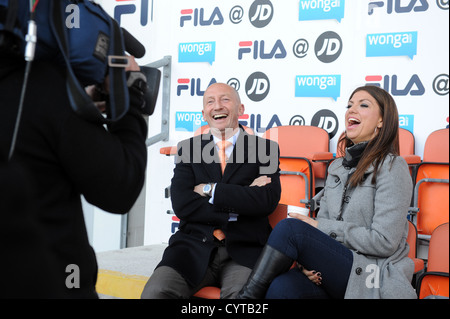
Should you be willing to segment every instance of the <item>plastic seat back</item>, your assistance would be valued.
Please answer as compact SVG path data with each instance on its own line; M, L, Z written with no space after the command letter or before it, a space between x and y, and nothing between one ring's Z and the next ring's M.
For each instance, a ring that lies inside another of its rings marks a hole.
M426 141L424 149L423 160L425 162L439 162L443 163L444 162L449 163L449 129L441 129L433 132L429 135Z
M282 191L281 195L280 204L291 205L305 207L305 203L315 195L315 182L316 178L324 178L326 173L327 161L332 160L332 153L329 152L329 135L324 129L313 126L278 126L270 129L265 132L263 136L264 137L278 142L280 149L280 166L281 174L280 178Z
M429 246L428 259L427 272L449 272L449 223L444 223L436 228L432 234Z
M311 159L314 157L314 154L323 153L329 153L329 135L324 129L313 126L300 126L295 125L291 126L283 126L273 127L265 132L263 136L264 137L278 142L280 149L280 155L284 157L303 157ZM314 174L316 178L325 178L326 163L322 163L313 163Z
M406 155L414 155L415 153L415 142L414 135L408 130L401 128L399 128L399 142L400 154L401 156Z
M419 294L419 298L425 298L431 296L449 297L449 276L448 278L449 270L449 224L445 223L437 227L432 234L429 246L427 270L419 280L418 288Z
M415 178L416 184L414 199L414 206L420 210L417 214L416 224L419 232L419 234L430 235L437 226L449 221L449 186L448 182L449 178L449 129L441 129L431 133L427 139L424 149L423 162L418 166Z
M409 252L408 257L413 260L415 267L414 273L416 273L423 270L424 268L424 261L421 259L417 258L417 230L415 226L412 222L408 220L408 231L407 242L409 246Z
M292 205L301 207L305 207L304 201L308 201L314 194L315 182L311 164L308 159L299 157L280 157L280 181L282 190L279 203L287 205Z
M449 164L444 164L423 163L418 167L416 178L415 206L418 207L419 211L416 218L416 223L419 234L430 235L437 226L449 221L449 186L448 182L449 174Z
M413 133L408 130L399 127L399 150L400 156L402 156L410 166L410 170L412 177L415 173L415 170L416 164L420 164L421 160L420 156L415 155L415 139Z

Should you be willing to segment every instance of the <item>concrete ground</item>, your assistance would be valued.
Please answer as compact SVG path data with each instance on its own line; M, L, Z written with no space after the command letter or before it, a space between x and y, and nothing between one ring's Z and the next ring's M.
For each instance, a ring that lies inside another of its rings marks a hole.
M96 289L101 299L119 298L124 299L139 299L142 291L148 279L151 275L156 266L161 260L163 252L167 245L163 244L159 245L152 245L122 249L118 250L101 252L97 253L97 260L99 269Z

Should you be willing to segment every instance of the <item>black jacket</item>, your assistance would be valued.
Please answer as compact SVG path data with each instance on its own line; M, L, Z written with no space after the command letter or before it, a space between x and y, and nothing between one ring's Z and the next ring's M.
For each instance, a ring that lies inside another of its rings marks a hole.
M66 92L64 70L49 63L35 61L32 65L16 148L12 161L16 165L20 166L27 178L32 195L28 199L31 203L32 213L36 215L44 237L46 247L55 259L54 263L56 280L62 294L57 293L57 297L96 297L95 288L97 269L95 254L89 243L83 215L80 195L84 196L88 202L106 211L117 213L126 213L131 208L140 192L145 178L147 151L145 144L147 129L145 121L133 107L122 119L105 129L102 125L87 122L74 113L69 104ZM24 72L24 64L2 58L0 62L0 161L5 161L8 154L17 113ZM80 273L80 288L67 288L65 280L73 271L67 271L66 267L73 264L79 267ZM38 263L39 261L30 256L30 262ZM17 231L16 237L28 235ZM15 214L13 204L9 213ZM21 247L17 247L16 252L21 253ZM14 245L13 239L9 244Z
M279 149L277 143L247 133L242 129L222 177L220 164L211 134L197 136L179 143L177 161L171 186L171 195L173 210L180 219L179 230L170 238L168 247L159 266L170 266L179 272L193 286L198 285L204 276L212 253L215 247L213 232L218 227L226 233L226 246L229 254L236 262L249 268L253 267L271 231L267 216L274 211L280 198L281 190L279 175ZM193 191L195 185L211 182L217 183L214 199L214 205L210 204L208 197L203 197ZM271 176L271 183L261 187L249 187L253 180L262 175ZM239 214L237 221L229 221L230 213Z

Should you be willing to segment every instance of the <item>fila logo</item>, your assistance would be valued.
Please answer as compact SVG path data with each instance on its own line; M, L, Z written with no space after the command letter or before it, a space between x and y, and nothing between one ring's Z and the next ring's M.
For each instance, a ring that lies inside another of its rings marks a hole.
M177 82L178 83L177 90L177 96L181 95L183 91L187 91L189 92L191 96L203 96L206 89L208 87L213 84L217 82L215 78L212 78L208 85L206 85L205 90L201 89L202 85L201 84L202 80L199 78L196 79L192 78L193 79L185 78L179 78Z
M409 13L412 11L416 12L420 12L427 11L429 7L427 0L409 0L409 3L402 0L387 0L383 1L375 1L369 2L368 12L369 16L373 14L375 8L382 8L386 5L386 9L388 14L392 14L394 10L397 13ZM404 5L402 7L402 1Z
M219 8L216 6L210 16L206 16L210 18L205 18L205 10L204 8L187 9L181 10L180 27L184 27L188 21L192 21L193 25L196 26L200 25L201 26L220 25L224 23L224 19L222 14Z
M277 40L271 50L266 52L265 49L265 41L263 40L259 41L243 41L239 42L238 59L242 60L244 54L253 53L253 59L273 59L273 58L277 59L281 59L285 58L287 54L284 46L281 40Z
M385 75L384 77L380 75L374 75L366 76L365 79L367 83L366 84L374 85L382 88L389 92L394 96L404 96L408 95L415 96L421 96L425 94L425 88L422 83L418 75L414 74L409 80L406 85L403 89L399 88L397 75L391 75L393 76Z
M134 14L136 11L136 5L134 4L120 4L122 5L117 5L114 9L114 18L119 24L120 25L121 20L121 16L125 14ZM141 0L141 6L140 23L142 26L146 26L148 22L149 2L149 0ZM126 2L131 3L136 2L133 0L115 0L118 2L122 3ZM153 0L152 1L152 9L153 7Z

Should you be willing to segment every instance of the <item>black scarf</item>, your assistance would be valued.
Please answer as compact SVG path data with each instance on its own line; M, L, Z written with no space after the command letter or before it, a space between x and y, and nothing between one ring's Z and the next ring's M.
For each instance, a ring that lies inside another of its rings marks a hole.
M343 166L349 168L351 168L356 167L365 149L368 144L367 140L366 142L362 142L352 146L346 148L346 152L343 161Z

